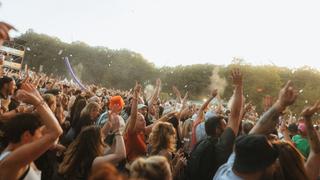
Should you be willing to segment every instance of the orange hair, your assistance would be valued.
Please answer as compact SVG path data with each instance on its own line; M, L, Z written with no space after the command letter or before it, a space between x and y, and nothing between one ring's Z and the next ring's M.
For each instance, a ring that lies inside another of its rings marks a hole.
M113 106L117 104L119 105L120 108L121 106L121 110L123 108L125 104L124 101L121 96L114 96L112 97L111 97L109 105L109 109L112 109Z

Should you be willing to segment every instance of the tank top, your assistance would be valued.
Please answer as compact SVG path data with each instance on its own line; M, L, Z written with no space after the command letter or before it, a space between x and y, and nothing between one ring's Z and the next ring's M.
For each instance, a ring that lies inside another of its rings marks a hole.
M29 165L26 171L19 179L20 180L41 180L41 171L36 170L30 165ZM12 151L4 151L0 156L0 161L4 160L11 152Z

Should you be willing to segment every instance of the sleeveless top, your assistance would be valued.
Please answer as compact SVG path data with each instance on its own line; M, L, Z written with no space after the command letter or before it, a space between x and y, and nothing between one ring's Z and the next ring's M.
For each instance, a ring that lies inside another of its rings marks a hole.
M29 165L26 171L19 179L20 180L40 180L41 178L41 171L36 170L30 165ZM0 161L4 160L11 152L12 151L4 151L0 156Z

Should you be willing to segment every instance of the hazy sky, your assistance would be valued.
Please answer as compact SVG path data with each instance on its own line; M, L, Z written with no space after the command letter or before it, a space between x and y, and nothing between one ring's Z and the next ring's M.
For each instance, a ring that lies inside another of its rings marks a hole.
M320 10L320 1L272 0L210 0L206 1L200 0L189 1L185 0L0 0L2 4L0 8L0 19L15 25L21 33L30 28L39 33L43 33L55 36L66 42L80 40L92 45L100 45L112 48L126 48L141 53L145 58L159 66L168 65L203 63L224 64L230 63L233 57L243 58L247 61L256 64L272 64L291 67L306 65L320 68Z

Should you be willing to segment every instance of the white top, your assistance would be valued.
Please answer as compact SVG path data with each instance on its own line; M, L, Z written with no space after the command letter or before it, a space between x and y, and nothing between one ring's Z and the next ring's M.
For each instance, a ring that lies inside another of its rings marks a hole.
M29 167L27 171L24 175L25 175L23 179L19 178L21 180L41 180L41 171L35 169L34 167L35 167L33 163L32 162L30 166L29 164ZM11 152L12 151L4 151L0 156L0 161L4 160Z

